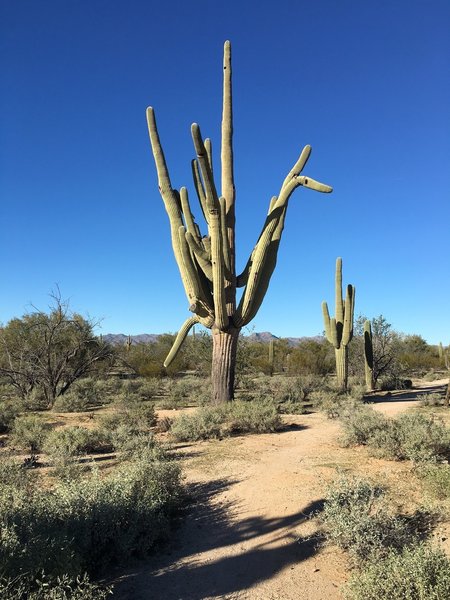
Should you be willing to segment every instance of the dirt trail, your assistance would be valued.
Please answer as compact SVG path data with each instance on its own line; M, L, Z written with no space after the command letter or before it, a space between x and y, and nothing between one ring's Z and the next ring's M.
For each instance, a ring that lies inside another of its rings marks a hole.
M235 599L262 600L340 600L339 588L347 578L348 566L345 556L334 548L318 548L314 534L318 525L309 516L320 509L327 483L336 476L336 469L350 469L366 473L373 472L401 484L404 465L368 457L364 450L340 448L337 442L340 424L320 414L285 417L287 428L281 433L240 437L219 441L204 442L180 447L187 483L195 501L188 509L180 527L173 534L173 540L166 551L129 571L116 582L114 598L118 600L228 600ZM376 404L376 409L388 413L408 409L414 402L405 398Z

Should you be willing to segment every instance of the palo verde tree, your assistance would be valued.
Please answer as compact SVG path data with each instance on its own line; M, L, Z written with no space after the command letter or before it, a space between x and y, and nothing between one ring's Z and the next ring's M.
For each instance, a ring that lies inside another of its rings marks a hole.
M213 404L231 400L234 392L234 378L237 343L240 330L252 320L261 305L275 267L289 199L296 188L302 186L321 192L331 192L332 188L301 174L311 152L311 146L305 146L299 158L283 182L279 194L271 199L268 213L260 236L242 273L237 275L235 264L235 194L233 156L231 45L227 40L224 46L223 79L223 106L221 136L221 191L214 182L211 143L209 139L203 140L198 123L193 123L191 130L196 156L192 163L194 186L207 227L207 234L202 236L191 210L187 189L183 186L179 191L172 187L156 124L154 111L151 107L146 110L151 145L157 169L159 189L169 217L173 250L192 314L184 323L164 364L169 366L192 326L198 322L211 329L213 341L212 374ZM240 302L236 302L236 288L244 287Z
M337 381L339 386L343 391L347 390L348 376L348 345L352 339L353 335L354 304L355 302L355 288L351 285L347 285L345 301L343 298L342 291L342 258L337 258L336 263L335 286L335 317L330 318L328 307L325 301L322 304L322 309L326 336L328 340L335 348L336 368Z

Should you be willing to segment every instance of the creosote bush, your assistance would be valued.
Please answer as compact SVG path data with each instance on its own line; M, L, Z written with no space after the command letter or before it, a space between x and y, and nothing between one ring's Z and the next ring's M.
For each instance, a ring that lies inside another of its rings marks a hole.
M0 597L4 600L51 600L104 600L112 594L112 588L99 585L91 582L86 574L76 577L70 577L66 575L54 578L48 578L44 572L37 578L25 574L13 579L0 578Z

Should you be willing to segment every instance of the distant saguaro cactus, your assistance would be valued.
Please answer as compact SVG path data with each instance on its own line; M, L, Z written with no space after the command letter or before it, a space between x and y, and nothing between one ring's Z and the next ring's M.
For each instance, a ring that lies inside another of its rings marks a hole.
M192 161L194 186L209 233L203 237L192 213L186 188L182 187L179 191L172 187L152 108L146 109L151 144L158 176L159 189L169 217L173 250L188 300L192 316L185 321L164 364L168 366L175 356L192 326L197 322L212 330L213 344L212 371L212 401L216 403L232 399L234 391L234 377L237 342L240 329L251 321L260 307L276 264L277 254L290 196L297 187L302 186L321 192L331 192L332 188L300 174L311 154L311 146L305 146L299 158L284 180L278 195L272 198L261 234L242 273L237 276L235 266L235 194L232 139L231 45L227 40L224 45L221 168L221 193L214 182L211 141L203 138L196 123L190 127L197 158ZM236 307L236 287L245 287L240 302Z
M336 313L334 318L330 318L328 307L326 301L322 302L322 309L326 336L328 340L335 348L336 368L337 379L339 387L343 390L347 390L348 380L348 345L353 336L353 325L355 294L355 288L351 285L347 285L345 302L342 295L342 259L337 257L336 264L335 287L335 309Z
M270 375L272 376L274 372L274 341L270 339L269 343L268 354L268 359L270 371Z
M370 320L366 320L364 323L364 346L365 368L365 379L367 391L373 391L375 386L374 382L373 367L373 346L371 324Z

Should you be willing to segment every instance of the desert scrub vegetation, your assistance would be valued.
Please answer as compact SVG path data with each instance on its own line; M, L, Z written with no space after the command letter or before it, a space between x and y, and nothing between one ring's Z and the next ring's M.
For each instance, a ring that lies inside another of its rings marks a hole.
M442 551L422 542L421 544L405 547L401 552L390 550L386 557L378 562L371 562L365 565L363 569L354 573L349 582L346 594L347 600L447 600L450 596L450 561Z
M213 407L201 407L191 414L183 414L174 420L170 431L173 438L177 441L196 441L214 438L219 438L236 433L264 433L273 432L281 427L281 419L273 403L269 401L264 402L234 401L227 404Z
M347 412L342 420L343 435L341 441L344 446L367 445L373 454L380 457L397 460L411 460L415 462L420 462L445 460L448 456L450 451L450 433L442 421L432 416L423 415L418 413L406 413L395 419L387 418L368 407L363 406L353 411Z
M15 447L25 451L33 455L39 453L51 428L50 424L44 421L40 415L26 414L25 415L16 417L11 427L10 444Z
M424 540L430 532L430 519L427 513L418 511L413 515L408 516L395 514L387 503L384 490L368 481L358 478L343 477L330 486L320 517L326 542L333 544L348 552L354 571L344 593L347 600L425 600L431 599L444 600L450 596L450 561L439 548L434 548Z
M4 463L0 469L0 575L2 588L12 590L8 598L101 598L101 594L88 596L89 586L83 575L96 576L105 568L133 557L145 555L169 535L171 518L183 499L179 466L168 458L163 450L157 447L144 449L109 475L103 477L95 468L82 478L56 481L51 488L42 489L28 471L10 462ZM42 572L48 584L47 596L41 595ZM28 595L13 595L19 585L26 586ZM64 587L77 589L76 594L61 595ZM80 587L86 587L86 596L81 595Z

